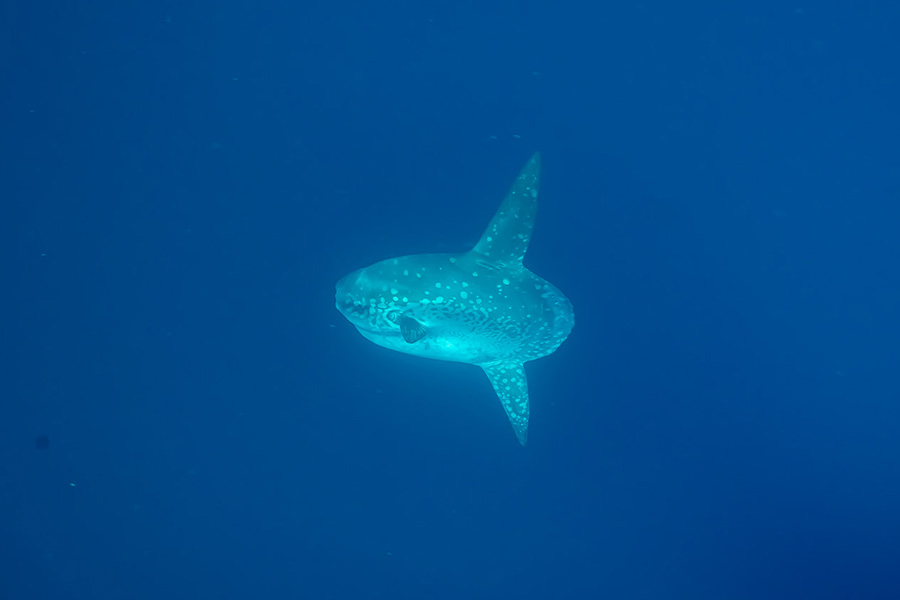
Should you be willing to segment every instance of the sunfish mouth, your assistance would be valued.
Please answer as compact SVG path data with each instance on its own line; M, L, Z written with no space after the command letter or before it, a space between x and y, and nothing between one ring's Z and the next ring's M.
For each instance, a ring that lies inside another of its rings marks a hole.
M356 271L341 278L335 285L335 305L339 312L345 316L349 316L356 309L362 306L354 297L352 292L359 277L359 271Z

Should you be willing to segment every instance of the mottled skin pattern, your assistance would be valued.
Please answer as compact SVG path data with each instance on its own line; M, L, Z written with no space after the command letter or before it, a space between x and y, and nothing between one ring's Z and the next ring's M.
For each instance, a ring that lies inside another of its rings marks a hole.
M389 259L350 274L338 283L338 308L365 337L382 346L402 352L430 358L478 365L509 360L522 362L542 357L553 352L567 336L571 328L571 307L564 295L552 285L525 269L515 274L478 264L470 254L428 254ZM425 326L427 335L413 344L405 341L393 315L399 313L412 318Z
M523 363L551 354L568 336L574 324L572 305L559 290L524 267L522 261L530 240L536 212L540 165L537 153L525 167L475 248L468 253L414 255L385 260L347 275L336 285L336 307L364 337L383 347L423 357L479 365L485 370L521 443L526 442L529 413L528 389Z

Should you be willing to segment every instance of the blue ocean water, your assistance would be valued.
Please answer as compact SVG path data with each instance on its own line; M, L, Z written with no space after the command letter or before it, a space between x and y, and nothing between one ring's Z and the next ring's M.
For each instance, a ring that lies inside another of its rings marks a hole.
M900 598L900 317L900 110L900 4L815 3L367 2L95 2L4 0L0 5L0 179L4 313L0 399L0 596L3 600L160 598L619 599ZM576 330L555 354L527 365L533 404L529 446L521 448L480 369L392 353L364 341L333 307L334 283L345 273L392 255L467 249L476 241L517 172L535 149L544 155L541 207L526 265L561 288L576 306Z

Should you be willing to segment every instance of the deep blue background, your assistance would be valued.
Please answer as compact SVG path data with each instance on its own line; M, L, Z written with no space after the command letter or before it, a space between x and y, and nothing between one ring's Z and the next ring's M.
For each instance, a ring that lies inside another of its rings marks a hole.
M900 7L899 3L669 2L278 2L5 0L0 3L0 221L3 313L0 401L0 599L312 598L458 599L639 598L701 599L900 598L900 271ZM464 249L476 240L522 164L535 149L544 154L542 205L527 265L565 291L576 307L576 329L554 356L529 364L533 409L529 447L520 449L481 370L390 353L363 340L333 308L333 283L345 273L391 255Z

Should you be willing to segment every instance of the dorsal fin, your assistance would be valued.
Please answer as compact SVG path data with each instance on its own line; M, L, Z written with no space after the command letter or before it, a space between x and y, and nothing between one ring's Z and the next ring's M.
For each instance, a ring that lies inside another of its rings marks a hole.
M535 221L540 177L540 154L536 152L524 167L473 250L484 257L491 263L513 267L521 265L530 241Z

